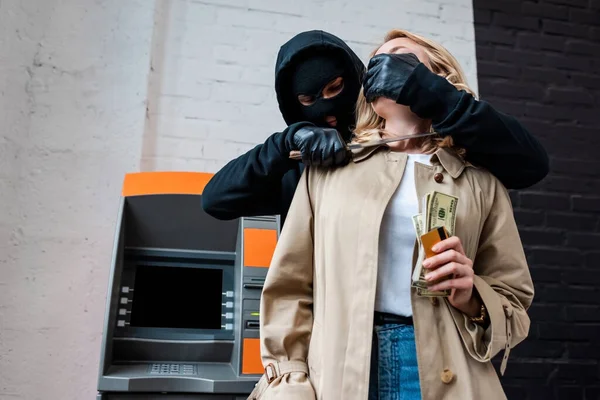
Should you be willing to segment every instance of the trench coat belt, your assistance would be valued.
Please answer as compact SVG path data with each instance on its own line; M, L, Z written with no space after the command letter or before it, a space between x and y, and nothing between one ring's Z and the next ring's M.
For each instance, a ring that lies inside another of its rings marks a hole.
M265 372L256 385L249 398L252 399L258 399L262 394L275 379L283 375L293 372L301 372L308 375L308 366L306 362L298 361L283 361L270 363L265 367Z
M500 373L503 377L506 369L509 356L511 349L510 345L511 337L511 321L510 317L506 317L506 329L507 335L504 353L500 367Z

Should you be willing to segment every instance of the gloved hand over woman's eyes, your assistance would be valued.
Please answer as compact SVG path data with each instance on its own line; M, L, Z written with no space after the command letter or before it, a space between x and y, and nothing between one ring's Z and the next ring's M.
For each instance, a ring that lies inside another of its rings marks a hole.
M300 151L303 164L308 165L330 167L342 166L347 164L350 159L351 154L347 148L341 136L336 129L316 127L317 126L306 126L295 132L292 139L292 149Z
M368 103L379 97L385 97L398 102L401 91L408 78L420 62L416 55L409 53L403 53L401 54L380 54L373 57L369 62L368 69L363 84L364 90L364 94Z

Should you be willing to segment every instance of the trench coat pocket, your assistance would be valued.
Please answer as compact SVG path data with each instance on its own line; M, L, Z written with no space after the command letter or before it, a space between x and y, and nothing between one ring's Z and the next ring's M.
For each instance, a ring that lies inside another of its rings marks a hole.
M306 362L296 361L282 361L268 364L263 375L248 398L250 400L316 400L316 396L315 391L308 377L308 368Z

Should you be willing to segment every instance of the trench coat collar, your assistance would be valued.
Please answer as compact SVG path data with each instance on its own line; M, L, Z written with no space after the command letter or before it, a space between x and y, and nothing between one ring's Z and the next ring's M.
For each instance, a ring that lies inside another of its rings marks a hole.
M452 151L446 148L441 148L431 155L430 162L434 165L439 163L448 173L453 179L458 178L464 170L466 166L473 166L466 162ZM369 158L378 151L391 151L386 144L379 146L369 147L352 151L353 155L353 162L358 163ZM380 137L373 137L373 140L380 139Z
M464 170L466 166L472 166L468 163L467 163L455 153L453 151L446 148L440 148L433 154L430 161L433 163L437 160L453 179L458 178Z

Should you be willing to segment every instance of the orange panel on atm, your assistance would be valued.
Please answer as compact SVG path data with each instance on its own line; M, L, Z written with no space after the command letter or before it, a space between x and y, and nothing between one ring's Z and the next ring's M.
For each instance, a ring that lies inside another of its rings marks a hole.
M212 173L190 172L168 171L152 171L148 172L126 173L123 185L122 192L123 197L144 195L167 194L190 194L201 195L206 185L213 175Z
M277 242L277 230L267 229L244 228L244 266L249 267L262 267L269 268L271 261Z
M262 374L264 371L260 354L260 339L252 338L244 338L243 343L242 366L242 374Z

